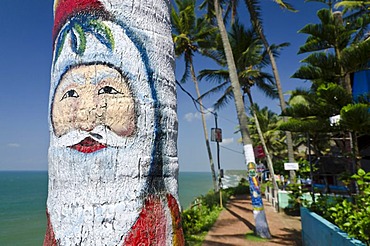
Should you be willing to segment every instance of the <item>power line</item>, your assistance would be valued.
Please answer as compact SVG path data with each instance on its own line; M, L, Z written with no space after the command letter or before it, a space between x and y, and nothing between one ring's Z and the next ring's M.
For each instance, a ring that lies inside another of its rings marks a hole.
M220 117L218 114L212 111L205 107L196 99L176 80L176 84L180 87L182 91L188 95L192 100L196 109L201 113L204 114L204 112L198 109L197 104L199 105L207 111L217 117ZM220 147L221 147L232 152L233 152L244 155L244 153L239 151L234 150L221 145ZM222 118L225 120L237 125L239 124L237 123L236 123L231 120L224 117L221 117Z
M196 99L176 80L176 83L184 93L188 95L191 99L192 100L197 111L201 113L201 114L205 114L206 113L204 111L207 111L209 113L213 114L215 116L217 114L217 116L236 125L240 125L239 124L231 120L224 117L220 116L216 113L211 110L207 108ZM198 105L205 110L203 111L202 110L198 109Z
M210 113L214 115L216 114L216 113L212 111L205 107L196 99L184 88L183 87L176 79L176 84L180 87L182 91L186 93L192 100L194 104L196 109L197 109L197 111L203 114L206 114L203 111L198 109L197 104L198 104L204 109Z
M234 121L231 120L221 116L218 117L223 118L221 119L225 120L236 125L240 125Z
M221 145L220 147L221 147L227 150L240 154L244 155L244 153L242 152L237 151L226 147Z

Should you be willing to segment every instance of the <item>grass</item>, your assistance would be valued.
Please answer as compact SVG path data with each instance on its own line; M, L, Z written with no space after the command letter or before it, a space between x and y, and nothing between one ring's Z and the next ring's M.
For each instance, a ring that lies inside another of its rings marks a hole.
M201 246L207 234L207 231L205 231L196 235L189 235L185 238L186 244L184 245L191 246Z
M269 239L263 238L260 237L256 235L252 232L248 233L245 236L245 237L248 241L257 242L265 242L269 241Z

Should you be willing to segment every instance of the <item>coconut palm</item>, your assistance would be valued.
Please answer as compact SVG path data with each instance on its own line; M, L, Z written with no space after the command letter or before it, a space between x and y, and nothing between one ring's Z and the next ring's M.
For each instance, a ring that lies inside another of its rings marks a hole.
M231 86L231 89L236 108L242 140L246 161L248 168L253 166L255 162L255 157L254 155L252 142L248 132L247 123L248 123L247 118L245 111L243 96L237 68L235 60L233 55L232 48L222 17L222 9L220 4L218 0L213 1L205 1L204 4L208 6L213 4L215 16L219 27L221 39L222 47L223 47L225 60L228 67L228 75ZM256 208L254 212L254 216L256 223L256 234L264 238L269 238L271 237L266 218L264 211L259 208L263 207L262 200L260 196L254 198L259 200L258 204L258 210L256 205ZM249 177L251 186L251 193L254 186L252 181L252 177Z
M223 48L225 53L226 61L228 68L230 80L232 87L231 86L234 96L234 101L236 106L237 116L239 122L241 135L242 135L242 141L244 146L244 150L248 150L248 155L246 155L246 164L250 161L255 162L254 158L254 154L249 151L254 148L252 148L252 142L249 136L247 125L248 120L244 108L243 95L242 95L236 67L235 62L233 56L232 49L228 37L222 14L223 11L221 3L224 1L214 0L206 0L200 5L207 9L207 19L211 20L211 23L215 18L219 30Z
M205 114L203 106L197 79L195 72L193 61L193 57L195 53L204 53L203 49L210 46L212 41L212 36L215 32L216 28L212 26L203 18L197 18L195 12L195 8L196 0L177 0L175 1L178 11L172 8L171 15L173 26L173 38L175 46L175 55L178 57L183 56L185 63L185 71L180 81L185 82L190 73L198 98L198 102L200 106L201 116L203 127L204 135L210 166L214 188L215 192L219 189L216 181L216 177L213 158L212 156L205 118Z
M276 86L278 91L279 97L280 106L283 113L285 112L286 106L285 102L279 74L275 58L272 51L268 41L264 33L261 15L260 11L259 0L245 0L245 3L249 12L252 24L259 35L268 53L271 64L271 66L275 80ZM288 156L289 162L294 162L294 154L292 136L288 130L286 133L286 140L288 151ZM293 7L285 1L281 0L273 0L281 7L287 9L291 11L295 11ZM295 178L295 172L290 170L290 177L293 182ZM288 120L284 116L284 121Z
M284 141L285 141L285 137L282 131L278 129L279 126L282 122L282 118L280 117L274 112L270 110L266 107L260 109L258 105L254 103L254 112L256 113L261 130L263 133L263 138L269 151L272 156L273 160L277 160L281 158L281 153L286 149ZM261 145L260 137L256 128L256 126L253 117L250 121L249 127L252 139L255 145Z
M267 56L264 55L263 48L256 34L253 29L245 30L244 26L237 21L232 26L229 37L237 67L243 95L246 94L252 109L254 104L251 91L251 87L255 85L269 97L276 98L277 94L270 75L261 71L261 68L268 64ZM200 79L205 78L219 84L204 94L205 95L221 91L223 92L221 96L213 106L217 109L225 105L230 99L234 99L230 82L228 70L216 70L209 69L200 71ZM226 60L223 48L219 41L218 48L214 53L214 57L219 65L226 66ZM263 132L258 126L258 120L255 113L253 109L251 112L255 119L254 121L257 126L257 130L266 154L270 153L267 147L264 143ZM268 165L271 174L274 174L273 164L270 155L267 155ZM273 181L274 187L277 191L277 184L273 175Z
M143 0L135 1L116 0L98 1L54 0L53 55L51 67L49 114L50 145L49 149L47 215L47 229L43 245L156 245L185 245L181 225L180 210L178 202L178 177L177 148L176 86L174 76L174 56L168 0L153 0L150 4ZM145 4L145 11L141 9Z

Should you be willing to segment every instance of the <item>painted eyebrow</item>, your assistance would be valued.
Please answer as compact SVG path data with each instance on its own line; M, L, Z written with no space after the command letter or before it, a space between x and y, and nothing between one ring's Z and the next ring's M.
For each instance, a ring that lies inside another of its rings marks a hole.
M115 70L115 74L114 72L113 75L111 71L97 70L95 75L91 83L95 85L102 81L103 79L110 78L119 78L120 81L123 81L127 83L129 81L129 77L128 74L124 73L122 75L119 71Z
M70 74L65 74L61 79L56 87L56 90L63 92L66 92L66 88L68 88L72 83L76 83L80 85L85 83L85 79L83 75L72 73ZM67 83L63 83L63 85L61 85L62 80L63 80Z
M121 75L117 72L113 73L113 75L111 71L103 71L99 70L101 71L96 71L96 73L94 77L91 82L91 83L95 85L102 81L103 79L110 78L119 78L120 76Z
M86 79L85 80L85 76L82 74L76 74L72 73L70 77L71 77L71 82L73 83L84 84Z

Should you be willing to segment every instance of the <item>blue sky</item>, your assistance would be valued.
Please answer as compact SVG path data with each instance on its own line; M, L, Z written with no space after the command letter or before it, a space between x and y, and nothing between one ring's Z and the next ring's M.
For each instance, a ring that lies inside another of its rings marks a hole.
M47 151L49 143L48 112L48 102L52 46L51 39L51 32L53 23L52 0L1 0L0 17L0 84L2 92L0 98L0 170L47 170ZM278 65L284 92L298 88L310 85L299 80L289 79L299 66L299 61L305 57L297 55L298 47L304 43L306 36L296 32L309 22L317 23L316 11L325 6L318 3L306 3L302 0L290 1L300 11L296 13L281 10L272 0L262 0L262 6L265 31L270 43L290 42L291 46L283 50L278 61ZM178 88L178 111L179 125L178 154L181 171L209 171L209 167L200 118L190 98ZM218 112L218 123L223 132L224 143L221 149L220 158L221 167L225 169L245 169L242 152L242 146L238 143L239 135L234 133L237 123L234 105L232 103ZM257 91L253 91L254 100L262 107L267 106L274 111L280 112L278 102L267 99ZM201 57L195 57L195 67L197 71L215 65L210 61ZM248 17L243 1L238 17L249 26ZM176 60L176 77L181 78L183 71L183 62ZM192 82L188 81L184 86L189 92L195 95L195 90ZM214 125L214 117L210 114L207 118L207 126L209 131ZM204 101L205 106L211 108L215 98L211 97ZM201 81L201 93L211 86L205 81ZM216 144L211 142L214 159L216 163Z

